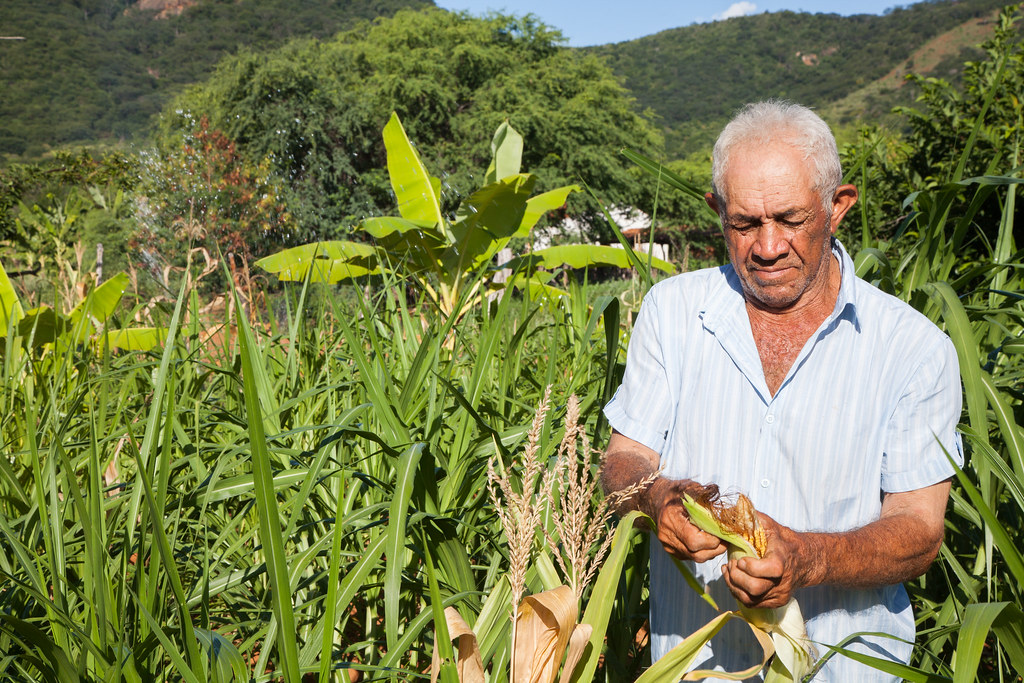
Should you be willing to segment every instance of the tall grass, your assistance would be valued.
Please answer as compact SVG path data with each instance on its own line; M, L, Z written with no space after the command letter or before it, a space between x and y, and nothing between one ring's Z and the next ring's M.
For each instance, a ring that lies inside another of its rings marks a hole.
M1024 180L1019 162L1019 128L1016 140L992 133L1004 122L987 115L1007 77L1007 63L1021 64L1020 43L997 44L986 87L975 94L980 103L974 116L963 123L963 145L946 172L936 168L937 183L910 195L903 205L907 213L894 239L875 239L865 210L862 214L861 243L856 259L857 273L910 303L947 332L956 346L964 390L964 413L960 428L967 449L967 463L955 480L940 560L927 575L910 587L918 616L917 669L898 672L911 680L929 680L932 673L958 680L1017 680L1024 667L1024 555L1024 418L1022 412L1024 365L1024 271L1014 229L1019 187ZM963 178L978 139L985 136L1009 153L980 162L991 175ZM850 173L856 178L869 179L872 164L887 161L867 153ZM1000 17L1005 29L1012 26L1012 6Z
M2 348L0 502L0 677L10 680L107 681L302 680L307 673L325 681L379 676L388 671L425 672L429 666L432 613L424 608L423 542L429 545L445 604L464 606L467 619L480 612L484 597L500 585L505 550L493 509L485 502L486 462L494 455L506 461L524 439L543 387L552 384L555 403L576 392L593 433L598 408L608 390L608 365L617 362L619 323L610 300L589 308L582 292L554 307L508 295L454 326L422 300L408 306L404 284L395 280L369 294L357 287L350 307L329 296L313 297L309 285L287 292L288 318L279 326L227 319L220 346L212 346L186 309L198 305L185 290L169 319L167 341L157 354L123 353L88 346L26 350L18 337L8 335ZM485 660L502 656L502 638L483 645ZM542 439L558 438L549 424Z

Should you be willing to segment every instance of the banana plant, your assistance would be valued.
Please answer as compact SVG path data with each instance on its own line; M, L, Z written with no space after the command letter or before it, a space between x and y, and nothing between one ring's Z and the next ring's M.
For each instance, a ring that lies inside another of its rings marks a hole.
M457 320L482 301L486 291L508 286L494 281L491 261L514 238L526 237L544 214L563 205L570 194L581 187L571 184L533 196L536 176L521 171L523 137L506 121L499 126L491 141L492 159L484 178L484 185L461 203L453 218L441 209L441 181L427 171L396 114L392 115L383 132L390 181L396 197L399 215L365 219L358 227L375 239L376 248L350 241L319 242L292 248L257 261L257 265L284 280L305 280L330 282L379 273L384 269L413 280L426 293L446 318L454 316ZM540 285L541 292L550 290L543 284L551 275L538 269L571 266L574 262L589 265L628 265L622 255L593 244L561 248L564 253L516 263L524 267L512 281L519 287ZM672 265L660 260L654 265L671 273Z
M149 350L162 341L163 331L159 328L147 327L116 329L107 329L103 324L113 313L121 301L129 283L128 274L120 273L95 288L66 315L45 305L25 311L1 263L0 266L0 336L6 336L10 331L15 336L23 338L30 348L38 348L57 343L77 345L92 339L98 344L107 343L110 347L128 350Z

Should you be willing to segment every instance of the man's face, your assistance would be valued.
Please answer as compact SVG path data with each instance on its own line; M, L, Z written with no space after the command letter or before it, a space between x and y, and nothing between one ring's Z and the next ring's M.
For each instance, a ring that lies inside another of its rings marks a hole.
M835 206L831 219L826 215L817 192L813 188L810 164L802 160L800 151L785 143L777 142L766 146L747 150L736 149L731 155L721 190L727 203L722 219L724 234L731 261L741 281L745 297L749 304L771 311L786 311L813 300L828 291L831 260L830 239L843 215L856 199L856 190L851 186L853 198L848 205ZM708 203L717 211L721 208L714 197L708 194Z

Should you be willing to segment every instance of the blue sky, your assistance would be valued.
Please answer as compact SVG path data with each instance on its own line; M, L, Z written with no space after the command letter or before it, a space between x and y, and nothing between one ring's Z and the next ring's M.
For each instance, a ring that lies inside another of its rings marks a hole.
M831 12L847 15L864 13L880 14L889 8L908 5L913 3L897 3L890 0L855 0L845 3L821 0L705 0L701 2L682 0L435 0L435 4L448 10L462 10L478 15L493 11L520 15L529 13L537 16L545 23L561 30L569 41L569 45L578 47L630 40L671 28L760 12L788 10L816 13Z

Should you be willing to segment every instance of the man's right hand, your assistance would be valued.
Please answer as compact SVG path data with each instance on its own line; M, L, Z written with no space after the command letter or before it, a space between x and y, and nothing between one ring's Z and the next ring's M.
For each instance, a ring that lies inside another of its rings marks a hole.
M726 547L718 538L700 530L690 522L682 504L682 495L690 488L700 486L689 480L674 480L658 477L639 494L628 499L619 509L620 514L629 509L639 509L653 519L657 526L657 536L667 552L680 559L704 562L725 552ZM611 437L602 469L602 485L606 493L630 488L654 475L659 470L660 456L656 451L616 431Z
M657 537L669 554L683 560L692 560L699 563L709 560L725 552L727 547L720 539L701 530L691 523L682 504L682 496L690 488L700 486L689 480L671 480L659 477L648 489L645 493L644 507L657 524Z

